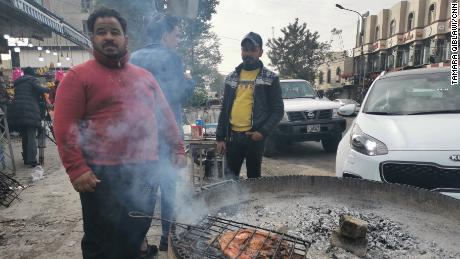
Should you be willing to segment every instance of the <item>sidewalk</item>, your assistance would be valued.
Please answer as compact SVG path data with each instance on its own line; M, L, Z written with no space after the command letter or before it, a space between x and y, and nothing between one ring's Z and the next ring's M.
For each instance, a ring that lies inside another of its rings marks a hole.
M45 152L45 179L31 183L30 178L31 169L25 167L21 158L21 141L15 140L13 146L15 154L17 171L14 178L24 185L30 185L19 196L20 200L16 200L7 208L0 207L0 258L10 259L21 258L57 259L72 258L81 258L80 242L83 235L80 200L70 183L59 158L56 146L48 140ZM153 226L148 234L149 243L156 244L159 240L159 226ZM157 258L167 258L165 253Z

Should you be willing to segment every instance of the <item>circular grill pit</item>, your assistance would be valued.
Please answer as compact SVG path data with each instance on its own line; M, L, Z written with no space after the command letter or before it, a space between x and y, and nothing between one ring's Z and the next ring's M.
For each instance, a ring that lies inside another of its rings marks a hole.
M331 246L331 236L334 230L339 229L339 220L342 215L349 215L368 223L367 236L366 258L460 258L460 248L458 244L460 237L460 201L437 193L406 186L387 184L356 179L309 176L283 176L230 182L204 190L178 208L178 222L186 222L193 225L189 229L173 225L171 230L169 258L236 258L290 258L358 258L356 255L342 248ZM250 237L236 252L230 246L241 236L246 234ZM255 245L258 237L262 243Z

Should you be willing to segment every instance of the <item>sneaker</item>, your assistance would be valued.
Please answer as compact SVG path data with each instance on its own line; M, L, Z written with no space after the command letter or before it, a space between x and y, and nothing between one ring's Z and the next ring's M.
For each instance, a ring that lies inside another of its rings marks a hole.
M163 236L162 235L160 239L159 250L162 251L167 251L168 249L168 239Z
M167 251L168 249L168 243L161 243L160 241L159 250L162 251Z

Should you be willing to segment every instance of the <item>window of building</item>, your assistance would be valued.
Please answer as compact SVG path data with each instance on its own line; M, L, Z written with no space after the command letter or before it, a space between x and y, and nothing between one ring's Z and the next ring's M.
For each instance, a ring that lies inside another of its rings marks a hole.
M446 45L444 51L444 56L443 60L446 61L451 60L451 54L452 56L451 47L451 42L449 39L446 43Z
M373 41L377 42L379 40L380 34L380 29L378 25L375 30L375 40Z
M388 55L388 59L387 68L394 68L394 55L390 55L392 54Z
M429 39L424 42L423 51L423 64L429 64L429 61L431 53L431 40Z
M430 5L428 13L428 24L430 24L435 21L435 4L431 4L433 5Z
M318 76L319 78L319 84L323 84L324 82L324 75L323 71L320 71Z
M91 4L92 0L81 0L81 8L82 12L89 12L91 8Z
M340 66L339 68L338 66L336 69L336 82L340 82L341 70Z
M379 71L380 69L380 63L379 56L377 55L373 58L372 71Z
M89 35L90 34L89 31L87 24L87 20L84 20L82 21L83 25L83 32L85 35Z
M421 65L422 63L423 51L422 49L423 45L418 44L415 46L414 53L414 65Z
M328 69L327 74L327 83L330 84L331 82L331 71L332 70Z
M408 17L407 26L407 31L411 31L413 28L414 17L414 13L410 13Z
M389 35L390 37L394 35L396 32L396 21L394 20L392 20L390 24L390 35Z
M341 75L341 69L342 68L338 67L336 69L336 75Z
M386 53L381 53L380 60L380 70L385 70L387 68L386 63L387 56Z

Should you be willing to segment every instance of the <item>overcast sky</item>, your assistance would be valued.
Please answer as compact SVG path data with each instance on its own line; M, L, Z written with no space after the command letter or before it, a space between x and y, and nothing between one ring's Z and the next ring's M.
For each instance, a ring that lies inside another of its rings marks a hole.
M334 4L338 3L349 9L353 9L361 13L368 11L372 14L377 14L381 9L389 8L400 1L394 0L220 0L220 4L217 8L217 13L213 18L213 31L220 37L221 49L223 56L223 60L219 67L221 73L226 74L233 70L241 61L240 50L240 43L241 39L247 32L252 31L259 33L262 37L265 45L267 39L272 37L273 27L275 37L281 36L280 29L294 22L295 18L299 18L299 22L306 22L309 30L319 32L322 41L331 41L331 30L335 28L343 30L342 35L344 50L349 50L353 48L355 44L355 40L358 16L357 14L336 8ZM333 49L338 51L342 49L338 36L333 43ZM266 53L264 53L262 60L265 64L269 63Z

